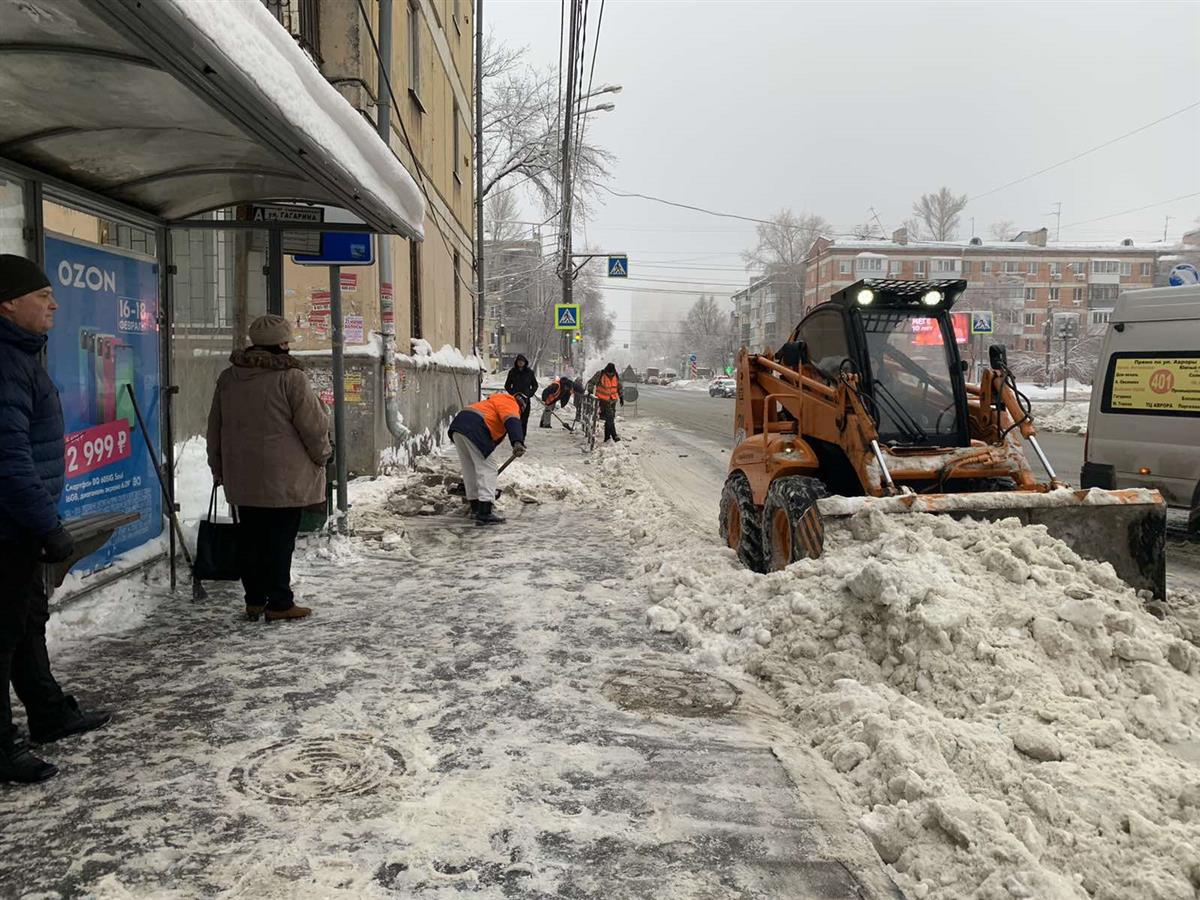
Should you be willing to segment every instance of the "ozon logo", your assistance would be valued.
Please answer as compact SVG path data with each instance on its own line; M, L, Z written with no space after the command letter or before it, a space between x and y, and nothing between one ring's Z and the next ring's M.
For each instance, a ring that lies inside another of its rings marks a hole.
M73 263L64 259L58 266L57 275L61 285L68 287L82 288L94 291L103 291L115 293L117 288L116 272L102 270L95 266L85 266L80 263Z
M1150 377L1149 382L1149 386L1152 391L1157 394L1165 394L1171 392L1174 386L1174 375L1169 369L1158 369Z

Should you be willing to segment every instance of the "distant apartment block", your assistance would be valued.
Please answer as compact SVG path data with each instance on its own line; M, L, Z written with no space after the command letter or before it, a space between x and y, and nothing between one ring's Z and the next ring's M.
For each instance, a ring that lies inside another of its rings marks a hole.
M1045 229L1022 233L1008 241L909 241L904 228L894 233L892 240L868 239L818 238L808 253L803 307L805 311L829 299L833 293L863 278L932 279L964 279L969 283L955 310L992 310L996 332L993 339L1017 351L1043 353L1046 349L1047 321L1060 316L1076 317L1083 332L1104 327L1120 291L1153 287L1159 258L1177 249L1164 243L1139 244L1127 239L1109 242L1048 242Z

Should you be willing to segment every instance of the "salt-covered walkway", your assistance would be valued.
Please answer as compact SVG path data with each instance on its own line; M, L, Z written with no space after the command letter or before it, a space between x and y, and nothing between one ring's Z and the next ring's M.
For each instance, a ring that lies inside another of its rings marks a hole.
M609 510L581 507L552 485L507 499L508 527L481 530L440 510L445 488L427 471L391 506L441 514L401 518L385 511L382 489L355 515L363 530L382 529L388 541L308 542L297 563L299 591L317 611L310 621L269 626L240 619L240 593L225 587L201 604L166 596L140 627L117 636L65 643L55 665L86 701L118 711L110 728L49 749L63 774L36 788L0 788L0 895L52 897L430 897L453 896L616 898L867 898L900 896L825 779L823 766L782 722L777 706L747 678L694 671L673 641L644 627L647 598L627 583L631 539ZM557 454L580 465L576 440L558 431L536 435L525 472Z

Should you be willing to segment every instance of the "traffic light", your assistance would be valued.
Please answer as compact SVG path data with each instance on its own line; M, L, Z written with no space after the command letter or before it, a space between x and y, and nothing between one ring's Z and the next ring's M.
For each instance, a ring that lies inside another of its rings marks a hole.
M575 331L573 337L573 342L582 342L582 335L581 331Z

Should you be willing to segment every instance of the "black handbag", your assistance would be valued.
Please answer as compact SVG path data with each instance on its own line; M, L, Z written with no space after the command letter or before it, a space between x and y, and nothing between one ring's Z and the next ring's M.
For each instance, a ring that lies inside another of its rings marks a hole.
M194 579L204 581L235 581L240 579L237 514L236 508L232 508L233 522L215 522L216 512L217 486L213 487L207 519L200 522L193 571Z

